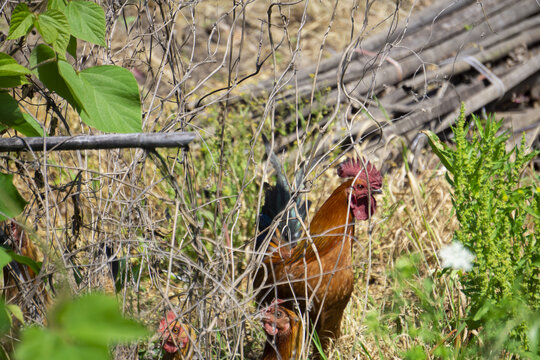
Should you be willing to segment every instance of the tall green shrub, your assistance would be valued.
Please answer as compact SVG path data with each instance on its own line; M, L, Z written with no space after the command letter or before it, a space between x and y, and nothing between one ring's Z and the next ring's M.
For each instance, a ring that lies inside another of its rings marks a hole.
M501 323L508 323L508 319L515 319L517 306L507 306L505 311L500 311L502 305L518 303L536 313L539 309L540 300L539 247L537 243L540 230L540 189L537 178L532 180L522 178L523 171L532 158L539 155L539 151L527 151L524 140L511 151L507 151L506 144L509 137L508 131L500 133L502 122L490 117L484 121L473 115L469 128L463 109L453 130L456 147L452 148L440 141L434 133L426 131L431 146L447 170L447 180L453 186L452 202L461 227L455 233L455 238L476 255L472 270L461 278L469 303L469 327L480 327L494 320L493 316L499 316ZM510 338L519 338L525 349L531 339L527 334L527 325L522 320L510 333Z

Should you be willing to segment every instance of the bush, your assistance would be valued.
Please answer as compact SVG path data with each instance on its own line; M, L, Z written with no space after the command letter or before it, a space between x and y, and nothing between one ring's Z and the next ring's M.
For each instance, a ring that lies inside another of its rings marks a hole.
M455 233L455 240L463 245L475 255L474 267L460 278L468 301L468 311L467 324L470 329L482 329L484 347L508 348L503 344L519 339L519 352L528 351L531 345L537 346L537 336L529 326L538 327L538 323L528 321L538 317L540 295L539 256L537 240L540 230L540 188L521 176L531 159L538 155L538 151L527 152L524 141L509 152L505 147L509 136L507 132L499 133L503 123L490 116L484 121L472 115L470 139L463 107L456 125L453 129L456 146L451 148L440 141L435 134L426 131L431 146L447 170L447 179L453 189L452 199L455 212L461 226ZM489 329L507 332L508 339L503 341L492 333Z

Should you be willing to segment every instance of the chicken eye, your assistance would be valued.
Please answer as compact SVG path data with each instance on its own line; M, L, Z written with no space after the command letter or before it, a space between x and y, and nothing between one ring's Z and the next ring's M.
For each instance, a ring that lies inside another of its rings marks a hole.
M172 331L174 334L178 334L179 330L179 328L178 327L174 327L172 330Z
M276 316L278 319L283 317L283 313L280 311L279 310L276 314Z

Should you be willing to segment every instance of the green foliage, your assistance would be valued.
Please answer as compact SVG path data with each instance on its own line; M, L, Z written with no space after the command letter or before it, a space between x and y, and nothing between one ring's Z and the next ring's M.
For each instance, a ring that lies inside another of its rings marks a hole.
M537 242L539 231L540 189L536 178L532 180L523 176L526 165L538 152L527 153L524 143L510 151L506 150L507 133L500 134L501 122L489 117L485 122L473 116L470 131L462 112L454 130L456 146L451 147L441 142L433 132L425 131L431 147L448 171L446 178L453 188L452 197L454 211L460 223L452 246L457 258L449 261L456 269L445 269L428 275L429 259L417 254L400 257L390 274L393 294L391 301L379 312L373 311L366 316L366 326L378 345L384 344L406 359L423 359L516 358L536 358L540 352L539 259ZM467 250L474 253L476 257L471 270L464 273L463 261ZM444 264L447 253L446 249L439 254ZM417 242L416 233L408 234L413 242ZM383 358L383 349L379 346L379 357ZM432 231L426 222L427 233Z
M110 359L109 346L122 342L136 340L148 335L147 330L133 320L122 317L115 299L101 294L89 294L75 300L62 302L55 307L49 317L49 322L47 328L29 327L23 331L21 344L16 349L15 358L19 360L26 360L39 358L60 360L65 359Z
M251 113L253 109L249 106L240 105L237 109L228 109L227 118L223 119L223 109L219 107L209 108L207 112L208 116L204 121L204 128L209 129L214 129L214 136L209 137L200 151L193 153L194 163L201 164L193 174L193 181L198 193L194 207L200 207L197 213L197 221L203 225L205 235L215 238L223 237L223 222L228 221L230 227L230 217L235 215L238 210L237 201L242 205L242 218L237 225L237 232L242 236L234 236L233 246L240 246L250 237L254 234L257 198L258 188L243 182L253 178L255 170L254 162L249 160L249 153L251 146L251 138L257 126L251 119ZM255 154L265 154L261 144L256 144ZM203 242L209 254L213 252L212 242ZM186 250L190 256L195 255L188 246ZM182 234L185 230L179 229L178 234ZM246 173L248 177L242 181Z
M15 353L15 359L21 360L34 359L77 359L100 360L110 358L109 346L123 342L137 340L148 335L148 331L136 322L122 317L115 299L109 296L98 294L89 294L74 300L67 300L59 302L49 315L48 326L44 328L33 326L23 330L20 343L17 347ZM24 325L23 316L20 307L9 304L5 304L4 299L0 296L0 335L7 333L11 328L13 315ZM9 263L14 257L0 246L0 275L3 267ZM0 358L8 358L4 351L0 349ZM35 271L39 269L31 268Z
M327 360L327 358L322 347L319 336L315 330L313 330L313 343L317 351L318 356L323 360Z
M73 1L56 0L49 1L47 10L42 13L34 13L23 3L17 5L12 14L8 39L15 39L27 35L33 28L37 30L46 44L39 44L32 51L29 64L34 73L43 84L63 98L79 113L83 122L104 132L116 132L125 133L142 131L141 120L142 114L137 82L132 74L126 69L112 65L90 67L78 73L67 60L66 52L76 57L77 38L105 47L105 15L102 8L93 2L77 0ZM8 55L0 53L0 88L16 87L27 83L31 72ZM14 126L3 121L4 125L19 131L28 136L43 136L42 132L31 132L27 129L36 129L35 120L23 115L16 118L21 122L27 122L25 131L21 130L22 125Z
M0 173L0 221L8 219L16 216L20 214L23 210L26 202L17 191L12 182L13 178L13 174L4 174Z
M447 179L453 188L453 205L461 227L455 232L455 238L477 256L472 271L461 279L469 302L468 326L472 328L479 328L490 323L508 324L519 318L517 303L532 313L538 313L540 301L540 280L538 262L539 256L537 240L540 230L540 198L539 189L520 177L528 162L539 152L526 152L524 141L510 152L506 150L507 133L498 134L502 124L491 116L484 122L472 115L472 134L469 140L463 107L454 131L456 145L454 150L440 141L434 133L427 132L429 143L448 171ZM526 321L509 331L508 345L519 337L523 352L533 340L528 335Z
M19 65L15 59L8 55L0 52L0 88L10 88L29 83L25 76L31 73L31 71L25 67L21 65Z
M63 12L65 11L67 4L68 6L68 1L66 0L49 0L47 3L47 9L54 9L59 10Z
M12 315L16 317L22 324L24 321L21 309L17 306L12 304L6 304L4 298L0 296L0 336L3 335L9 331L12 325ZM3 271L3 268L13 260L13 256L7 250L0 246L0 275ZM3 355L6 359L5 353L0 353L0 358L1 360Z
M452 296L451 289L441 285L438 281L429 277L425 278L421 276L420 267L421 257L416 254L409 256L404 256L398 259L390 274L393 294L391 303L387 307L382 314L371 314L368 318L370 333L378 340L390 344L396 344L405 333L411 340L409 348L402 351L401 356L406 359L426 359L428 350L431 354L441 358L451 358L459 352L450 345L455 336L452 330L454 326L459 327L459 319L451 319L445 311L446 299Z
M0 120L0 124L18 131L27 136L43 136L43 130L39 124L35 121L33 117L20 111L18 104L7 92L0 92L0 113L2 113L2 117Z
M474 320L481 322L481 331L478 338L473 338L466 348L462 349L462 353L467 359L482 353L484 358L497 358L504 354L509 354L518 355L524 359L530 359L537 358L540 353L540 311L531 306L522 298L516 296L513 298L507 297L499 301L490 300L486 300L481 309L477 312Z
M4 269L2 268L7 265L11 260L11 258L4 247L0 247L0 269Z
M20 64L8 54L0 53L0 89L13 88L30 83L29 77L35 75L46 87L66 100L80 115L83 122L104 132L118 132L125 133L142 131L142 112L137 82L132 74L126 69L110 65L93 67L77 72L67 60L66 51L76 58L77 38L105 46L105 15L103 9L93 2L79 0L68 2L61 0L50 0L46 11L34 14L25 3L19 3L12 12L8 38L15 39L26 36L35 27L46 44L39 44L32 49L29 65L33 71ZM46 136L41 126L31 115L21 112L17 102L9 93L0 91L0 130L13 129L27 136ZM0 173L0 221L18 215L26 203L12 185L12 178Z
M435 273L433 277L422 276L420 256L414 255L400 257L390 275L393 293L392 301L380 314L372 311L366 317L365 323L370 334L375 338L378 345L383 343L394 348L403 338L410 339L405 350L397 350L403 359L426 359L430 358L445 359L497 358L504 354L514 354L526 358L534 358L539 351L540 313L529 306L521 299L505 300L498 302L486 301L483 308L483 319L481 331L475 336L470 336L463 342L463 334L469 323L469 318L461 315L459 290L461 282L460 272L455 270ZM529 340L527 349L523 347L521 341L511 334L520 329L526 329L526 335ZM379 349L380 358L384 358L382 348Z
M99 5L88 1L75 0L68 3L65 11L71 30L72 35L77 38L83 40L102 46L106 45L105 40L105 14Z
M7 333L11 327L11 318L9 314L8 310L3 298L1 296L0 298L0 336L1 336Z
M28 266L33 272L37 274L40 272L42 264L41 262L37 262L26 256L15 253L13 250L9 249L2 249L6 255L8 255L12 261L14 261L20 264Z
M427 355L424 350L422 346L416 345L410 349L405 352L404 357L405 360L420 360L427 359Z
M45 42L51 45L56 52L62 56L66 52L70 36L70 29L68 21L65 15L59 10L50 9L45 12L37 15L34 25L39 32Z
M137 82L129 70L119 67L110 65L98 66L86 69L77 74L67 62L59 60L58 64L59 74L67 84L72 95L79 100L82 108L80 114L83 121L87 124L99 129L109 129L113 123L115 132L127 133L132 132L141 132L141 108Z
M19 3L15 8L12 13L8 37L8 39L16 39L26 35L30 32L33 27L34 16L30 11L28 5L24 3Z

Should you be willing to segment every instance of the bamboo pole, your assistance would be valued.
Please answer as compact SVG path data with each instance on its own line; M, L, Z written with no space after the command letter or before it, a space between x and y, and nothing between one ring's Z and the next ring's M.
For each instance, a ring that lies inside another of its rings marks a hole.
M516 86L523 81L540 71L540 53L537 53L526 62L500 79L504 85L504 87L508 90ZM500 95L500 90L499 86L493 84L464 101L465 102L466 116L492 101L496 100ZM459 114L459 109L457 109L447 115L443 121L438 125L435 131L437 133L445 129L454 123Z
M138 148L151 149L159 147L187 147L190 142L195 138L196 134L188 132L178 132L176 133L141 133L119 134L93 135L64 136L44 137L13 137L0 139L0 152L44 151L77 150L83 150L90 149L94 150L120 148Z

